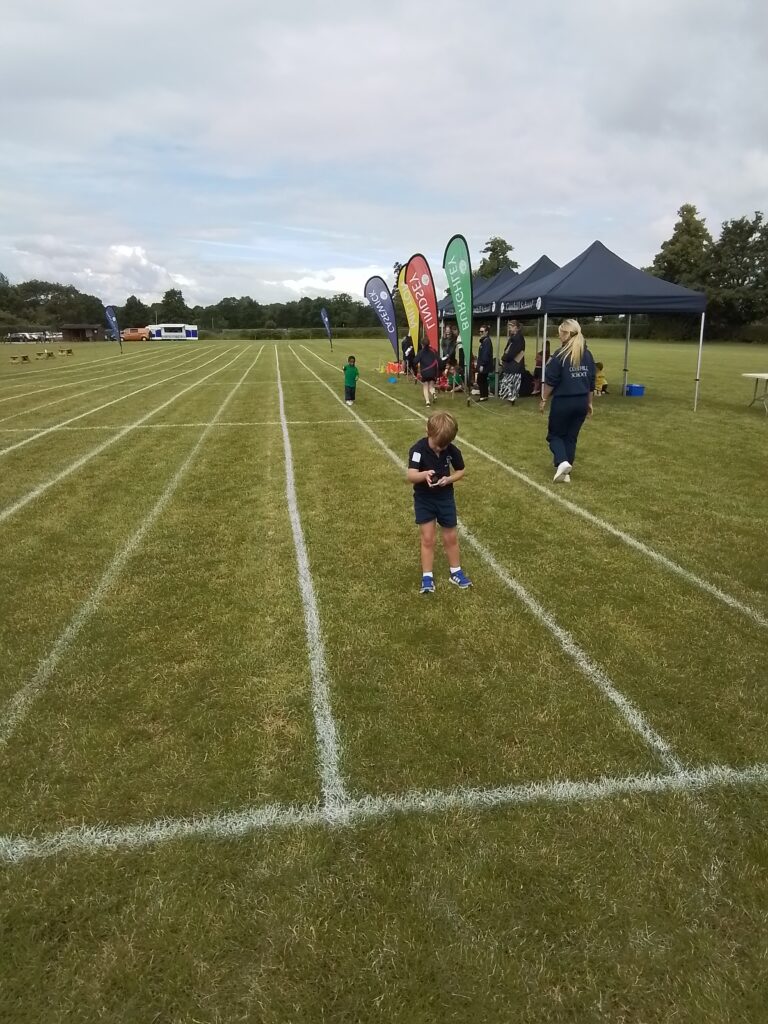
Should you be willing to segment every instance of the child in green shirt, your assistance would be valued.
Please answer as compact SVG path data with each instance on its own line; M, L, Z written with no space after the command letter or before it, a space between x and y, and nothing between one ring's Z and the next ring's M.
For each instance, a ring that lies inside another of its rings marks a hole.
M349 355L347 365L343 367L345 386L345 401L348 406L353 405L355 398L357 377L359 377L359 371L355 364L355 356Z

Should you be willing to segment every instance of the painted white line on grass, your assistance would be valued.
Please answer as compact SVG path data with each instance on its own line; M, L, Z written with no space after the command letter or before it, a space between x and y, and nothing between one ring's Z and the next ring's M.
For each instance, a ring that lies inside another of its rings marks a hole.
M194 382L186 387L133 423L121 429L53 476L40 484L8 506L0 510L0 525L13 516L52 487L68 477L106 449L139 427L149 419L195 388L199 382ZM242 349L232 360L200 379L205 380L227 368L234 363L241 353ZM221 357L217 355L194 369L198 370ZM231 349L222 354L226 356Z
M126 367L109 374L101 374L93 377L89 377L57 384L18 394L0 397L0 404L43 393L53 390L60 390L65 388L74 387L94 381L104 381L115 377L135 375L136 371L131 367ZM153 368L171 361L178 361L180 357L176 356L173 360L165 357L152 361ZM78 397L69 395L68 398ZM141 375L146 376L147 372Z
M154 375L159 367L154 367L150 370L140 373L132 373L125 375L121 375L120 379L111 381L105 384L98 385L77 393L71 394L34 406L25 408L0 418L0 424L5 423L13 419L36 413L42 410L92 394L105 389L120 387L134 381ZM182 360L178 359L172 360L163 360L162 370L175 366L188 364L193 360L189 359ZM41 429L38 424L37 430Z
M605 673L579 646L569 632L562 628L556 621L522 585L504 569L489 550L477 540L464 523L460 521L459 532L475 551L529 610L534 617L551 632L564 652L574 661L584 675L592 681L614 705L633 730L642 736L646 743L652 748L667 767L675 771L683 771L683 765L675 756L669 743L652 728L641 713L624 694L619 691Z
M609 534L669 571L677 575L732 609L741 613L763 628L768 628L768 618L757 609L730 594L624 531L538 482L469 441L462 432L462 445L472 450L542 495ZM406 409L417 419L424 420L424 414L363 379L363 384ZM303 345L304 350L335 370L335 366Z
M54 379L61 374L73 372L81 372L86 368L99 363L112 360L116 362L122 361L126 358L115 352L99 358L86 359L85 363L70 363L65 366L52 366L46 363L37 367L30 367L24 371L18 370L11 371L16 380L5 379L1 386L18 387L26 386L30 383L36 383L42 381L47 377ZM132 359L153 354L149 352L138 352L130 354ZM19 377L28 377L37 379L20 381Z
M350 826L400 815L430 815L459 811L469 813L500 811L517 807L557 804L569 807L624 797L638 797L668 794L688 795L716 789L743 789L768 785L768 764L757 764L742 768L714 765L663 775L640 775L621 777L603 777L594 781L558 780L490 788L456 788L445 791L412 791L392 796L367 796L347 802L345 818L341 822L321 806L268 804L239 811L179 818L164 817L152 821L123 826L82 825L40 836L0 835L0 861L12 864L68 854L95 854L102 851L134 850L172 841L215 839L235 840L258 833L281 829L301 829L345 825Z
M120 576L128 561L141 544L144 538L168 504L211 431L210 426L205 428L187 457L165 487L159 499L129 539L113 558L97 585L58 637L47 656L40 662L34 675L10 699L0 714L0 748L6 745L16 728L26 715L31 705L45 687L66 651L85 625L98 610L105 596ZM238 382L225 398L214 417L214 421L222 414L240 386ZM242 380L255 364L263 350L263 345L243 376Z
M216 359L219 355L201 364L160 379L101 405L93 408L56 424L40 430L35 434L0 450L0 456L5 455L54 432L65 426L94 414L148 390L152 389L177 378L192 373Z
M683 771L683 765L673 753L671 745L652 728L641 713L615 686L603 671L577 643L570 633L559 625L556 621L522 585L503 568L491 552L459 520L459 531L475 551L543 626L551 633L564 653L575 663L583 675L598 688L615 707L631 728L641 736L667 767L674 771ZM401 470L407 469L406 463L388 446L352 408L344 406L366 432ZM324 385L335 400L343 404L342 400L328 383L323 381ZM291 348L297 360L308 370L313 372Z
M207 426L210 422L204 421L193 422L172 422L152 424L144 424L135 429L148 430L158 430ZM287 420L288 425L305 425L309 426L324 425L354 425L354 421L345 416L344 418L317 420ZM123 429L125 425L120 424L88 425L70 426L59 428L63 432L112 431ZM222 421L215 424L218 428L229 427L247 427L271 425L276 426L280 425L281 420L267 420L263 421ZM5 434L26 433L36 431L40 427L10 428L0 428L0 435ZM371 423L388 423L411 422L403 417L397 418L374 418L365 421Z
M248 382L247 387L257 388L263 385L268 384L273 385L277 383L277 378L259 378L256 380ZM284 382L286 385L301 384L309 384L316 385L317 381L313 379L305 378L299 379L291 379ZM224 383L214 383L206 386L215 387L219 387L224 386Z
M319 614L297 500L291 443L286 419L278 353L275 348L278 395L285 461L286 495L296 555L298 578L303 608L312 682L312 702L317 744L317 756L325 808L343 818L348 798L340 770L340 749L336 726L331 709L329 679Z

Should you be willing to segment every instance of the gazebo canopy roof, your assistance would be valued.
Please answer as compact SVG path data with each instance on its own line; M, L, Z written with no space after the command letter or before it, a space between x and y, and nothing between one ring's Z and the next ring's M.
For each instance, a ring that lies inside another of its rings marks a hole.
M605 313L701 313L706 309L706 295L663 280L632 266L610 250L601 241L595 241L581 254L561 268L539 279L531 280L518 287L504 298L504 313L600 314Z

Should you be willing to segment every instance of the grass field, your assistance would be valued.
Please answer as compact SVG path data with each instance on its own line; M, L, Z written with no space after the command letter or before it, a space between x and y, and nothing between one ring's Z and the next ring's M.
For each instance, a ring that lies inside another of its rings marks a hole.
M424 431L418 389L375 372L387 356L386 342L337 343L221 343L77 347L75 357L13 367L0 347L0 875L0 1021L251 1022L764 1022L768 1017L768 421L741 372L768 370L768 349L707 345L701 406L692 413L695 346L637 342L629 378L647 385L644 399L620 399L622 344L594 342L612 387L584 428L572 485L553 486L545 426L534 400L478 406L447 396L438 403L457 412L468 476L457 488L468 593L449 587L440 554L435 598L420 597L417 537L403 465L409 447ZM353 352L363 373L353 412L344 407L340 365Z

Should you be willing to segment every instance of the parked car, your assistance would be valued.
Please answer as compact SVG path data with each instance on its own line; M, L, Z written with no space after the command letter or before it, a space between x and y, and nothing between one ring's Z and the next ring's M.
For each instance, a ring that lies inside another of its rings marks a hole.
M123 341L148 341L151 337L151 332L149 327L138 328L134 327L130 327L121 331L121 337Z

